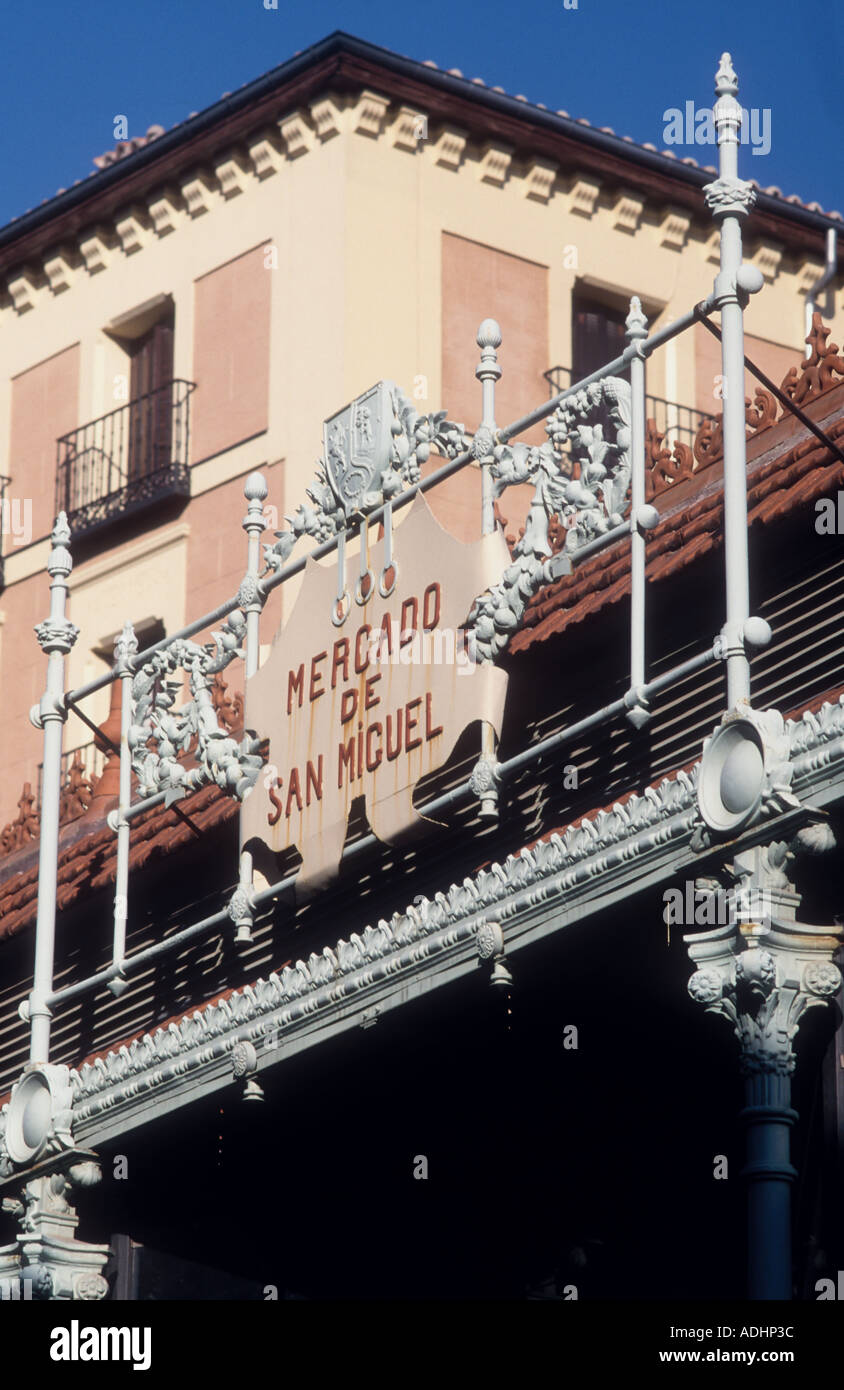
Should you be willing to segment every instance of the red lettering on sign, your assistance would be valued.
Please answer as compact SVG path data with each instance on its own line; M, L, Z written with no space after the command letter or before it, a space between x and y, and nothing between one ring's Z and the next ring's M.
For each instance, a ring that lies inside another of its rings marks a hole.
M358 631L355 642L355 672L358 674L362 673L369 665L370 660L369 643L369 637L371 632L371 628L369 624L364 624ZM361 656L361 640L365 635L365 645L366 655L364 660Z
M367 771L372 772L380 765L383 755L383 751L380 745L382 730L381 724L376 722L367 728L366 737L366 765ZM372 750L372 738L377 734L379 741L379 745L374 756Z
M414 631L418 631L419 613L418 598L412 597L405 600L402 605L399 625L401 630L400 645L404 647L411 639ZM406 620L406 612L410 612L411 620L408 624Z
M348 680L349 646L349 640L344 637L335 641L333 649L331 680L331 689L335 689L338 668L342 667L344 681Z
M311 666L309 689L309 700L312 702L317 698L325 693L325 688L317 688L317 681L321 682L323 678L322 673L318 671L318 664L327 658L327 652L323 651L312 659Z
M285 816L289 818L291 807L291 803L294 797L299 811L301 812L303 808L299 778L298 769L294 767L290 774L288 791L285 812Z
M387 715L386 724L386 751L388 762L396 759L402 750L403 717L404 711L400 709L395 716ZM396 747L392 747L392 731L394 717L396 730Z
M371 677L367 678L364 689L364 709L368 710L377 706L380 702L380 696L373 696L373 687L381 678L381 672Z
M423 629L429 631L435 628L439 621L441 609L441 585L436 582L427 587L423 596Z
M384 615L381 626L379 644L379 660L384 661L384 647L386 641L386 650L388 655L392 657L393 647L393 623L391 614L389 612Z
M282 807L282 801L276 794L275 785L269 787L269 798L276 809L274 813L267 813L267 821L270 826L274 826L280 818Z
M304 663L298 667L298 672L289 671L288 683L287 710L288 716L292 711L292 698L294 692L298 692L298 707L302 707L304 684Z
M408 703L406 707L406 731L405 746L407 753L422 745L422 736L416 737L411 741L411 733L416 728L419 718L418 714L411 718L411 710L421 705L421 696Z
M355 714L357 710L358 698L358 692L356 688L352 688L344 691L341 698L340 719L341 724L347 723Z
M306 771L306 805L311 805L311 793L312 789L317 800L321 800L323 793L323 755L319 754L316 771L311 760L308 761Z
M344 766L348 771L348 779L350 783L355 780L355 738L351 737L347 744L340 743L338 750L338 789L343 787L343 774Z
M426 741L429 741L443 733L443 726L432 727L432 695L429 691L426 695Z

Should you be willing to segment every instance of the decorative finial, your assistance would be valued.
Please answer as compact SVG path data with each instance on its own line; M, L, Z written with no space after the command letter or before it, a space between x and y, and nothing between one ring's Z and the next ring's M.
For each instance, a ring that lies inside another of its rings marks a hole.
M493 318L486 318L481 324L477 332L476 341L481 350L481 359L475 370L476 378L483 383L484 391L492 390L492 386L501 376L501 369L498 363L496 350L502 342L502 336L499 324ZM487 406L489 422L492 420L493 400L491 395L489 401L485 400L485 409L484 420L487 421Z
M732 60L729 51L721 54L720 64L715 77L715 93L718 97L726 95L736 96L738 89L738 79L732 64Z
M255 471L248 475L244 487L244 494L248 501L258 500L261 501L265 500L268 494L268 489L266 481L262 473Z
M122 631L115 639L114 644L115 658L118 665L123 665L129 658L138 652L138 644L133 625L127 621Z
M70 574L72 567L72 560L69 548L71 535L65 511L61 511L57 516L51 536L51 552L47 562L47 569L51 577L61 576L65 578Z
M497 321L491 318L486 318L481 324L478 330L476 341L479 347L483 349L490 348L496 349L501 345L502 339L501 329Z
M635 295L630 298L630 309L625 322L626 336L631 339L639 339L647 336L647 320L642 311L640 298Z

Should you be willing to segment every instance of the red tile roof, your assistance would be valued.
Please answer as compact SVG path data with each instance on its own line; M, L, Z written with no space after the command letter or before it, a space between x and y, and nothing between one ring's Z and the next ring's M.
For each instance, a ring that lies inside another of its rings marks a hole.
M117 839L104 818L118 804L115 797L96 798L85 815L61 827L57 884L57 908L62 911L76 903L83 893L107 887L115 881ZM0 938L11 936L34 921L37 903L39 841L35 841L0 861L0 869L4 880L0 886ZM133 821L130 852L130 871L134 871L155 860L170 855L196 837L189 824L175 816L171 808L157 807ZM208 786L180 802L179 807L201 832L236 817L238 804L215 786Z
M844 485L844 464L792 417L767 427L748 441L748 525L767 524ZM647 576L650 583L663 581L722 544L723 512L723 479L720 465L712 462L686 481L669 488L655 499L663 518L647 539ZM510 653L523 652L619 601L630 591L630 545L624 538L578 565L573 573L542 589L530 602L521 627L509 644ZM807 402L805 408L816 423L825 419L825 431L837 444L844 440L844 385L839 385ZM787 444L803 433L799 443Z

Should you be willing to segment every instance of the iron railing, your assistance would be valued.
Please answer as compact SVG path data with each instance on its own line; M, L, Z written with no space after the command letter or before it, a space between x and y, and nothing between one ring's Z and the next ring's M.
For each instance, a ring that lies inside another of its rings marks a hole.
M80 535L146 507L166 496L190 494L188 459L190 394L196 384L181 380L174 380L57 439L56 511L66 511L73 535Z
M695 409L646 393L646 418L654 420L657 428L665 437L665 444L670 446L679 441L692 447L702 422L713 417ZM557 366L542 374L549 385L550 396L554 396L571 385L574 379L570 367Z

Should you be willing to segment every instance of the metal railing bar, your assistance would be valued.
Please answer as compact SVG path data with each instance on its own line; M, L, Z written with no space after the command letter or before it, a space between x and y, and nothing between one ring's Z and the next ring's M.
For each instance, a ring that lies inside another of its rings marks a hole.
M791 413L842 462L844 462L844 451L794 402L771 381L748 357L744 356L744 367L768 390L772 393L780 404ZM704 317L701 322L720 342L722 336L721 330Z
M215 609L176 632L166 636L133 656L130 663L133 670L137 670L150 656L166 647L176 640L190 637L228 616L238 605L238 599L236 594L232 599L226 601ZM115 666L101 676L67 693L64 697L65 706L74 706L83 699L112 683L120 674Z
M64 510L68 515L73 533L81 535L113 519L146 497L151 482L161 474L180 473L188 468L187 442L189 427L190 396L196 383L176 378L57 438L56 511Z
M93 428L117 417L122 417L126 411L138 406L147 401L152 397L161 395L176 386L186 386L188 389L184 396L174 402L173 407L183 404L186 398L196 387L196 383L180 378L173 378L164 384L131 400L69 432L62 436L57 437L57 443L72 443L78 434Z
M114 743L110 737L102 732L101 728L97 725L84 713L81 710L74 708L73 711L80 720L85 724L100 738L106 743L111 751L119 754L120 750L118 745Z

